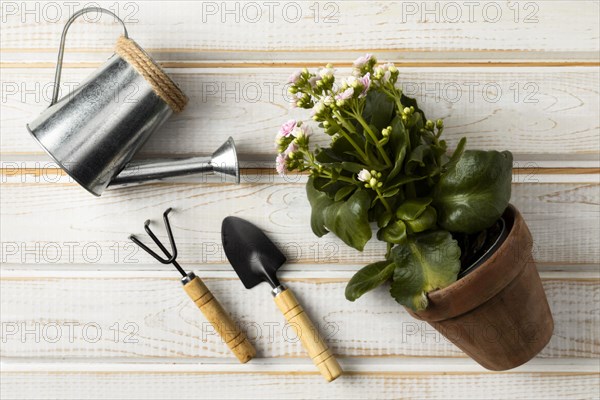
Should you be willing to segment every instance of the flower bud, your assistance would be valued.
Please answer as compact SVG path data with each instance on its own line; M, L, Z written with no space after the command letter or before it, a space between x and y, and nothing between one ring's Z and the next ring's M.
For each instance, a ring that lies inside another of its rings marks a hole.
M382 134L384 137L388 137L391 134L392 128L393 127L389 126L388 127L382 130Z
M436 121L436 125L438 129L442 129L444 125L443 122L443 120L439 119Z

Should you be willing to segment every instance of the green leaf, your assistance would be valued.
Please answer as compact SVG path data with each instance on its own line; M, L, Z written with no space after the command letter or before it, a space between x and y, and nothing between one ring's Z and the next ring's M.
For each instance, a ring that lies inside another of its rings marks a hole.
M392 216L392 213L386 210L383 210L377 217L377 225L380 229L388 225L391 220Z
M411 236L405 245L396 246L392 250L392 257L396 265L393 276L393 281L390 292L397 302L416 311L426 309L428 302L426 294L431 291L443 288L454 282L460 269L460 248L449 232L439 230Z
M405 222L411 233L417 233L425 231L431 229L435 227L437 222L437 214L436 209L428 205L425 210L416 218L412 220L405 221Z
M331 144L329 148L324 149L329 159L334 159L341 162L344 161L355 161L351 156L350 160L348 156L349 155L356 157L357 155L356 150L348 140L345 137L341 136L335 139ZM359 136L353 135L354 140L358 146L364 145L364 138Z
M391 180L401 172L409 141L404 125L400 117L396 116L392 121L392 130L390 134L390 141L388 146L390 146L394 152L394 165L387 177L387 180Z
M334 200L337 201L343 200L345 198L356 189L356 186L352 185L348 185L348 186L343 187L336 192Z
M428 177L427 175L423 176L407 176L401 175L388 184L388 189L396 188L411 182L427 179Z
M323 214L325 227L332 232L348 245L360 251L364 250L364 245L368 242L372 235L371 228L368 219L368 215L371 199L368 193L364 190L357 190L351 197L344 201L335 202L324 209Z
M341 157L336 154L332 149L328 148L323 148L316 152L316 160L320 162L320 163L327 164L341 161Z
M430 203L431 205L432 199L430 198L416 198L407 200L403 203L397 208L396 213L397 218L404 220L413 220L419 217L425 210Z
M369 124L375 126L379 132L380 131L386 128L390 125L395 106L393 101L388 96L381 92L372 90L368 93L363 113L363 117Z
M424 120L423 115L417 112L412 115L412 117L409 122L409 126L411 126L409 131L409 135L411 146L409 147L413 149L417 147L421 144L421 130L424 126Z
M387 226L379 230L377 235L378 239L384 241L388 243L401 244L406 242L407 234L406 224L402 221L395 221L394 223Z
M324 193L331 199L333 200L336 194L339 190L347 185L347 183L340 181L332 179L320 177L315 177L317 178L313 178L313 185L315 189Z
M387 198L396 196L399 192L399 188L395 188L395 189L386 190L386 191L382 193L382 197Z
M406 96L403 93L401 96L401 104L406 107L414 106L416 112L420 114L421 118L423 121L427 120L424 113L419 107L416 100L413 98Z
M425 167L428 161L432 159L432 150L430 145L423 144L418 146L413 150L411 152L406 162L406 172L409 174L414 174L414 173L418 167Z
M307 197L311 206L311 227L313 232L316 236L321 237L328 233L328 231L325 227L324 210L333 203L326 193L320 191L315 188L313 179L312 177L308 179L306 186Z
M345 295L348 300L354 301L360 297L365 293L377 287L386 281L390 279L394 271L395 265L392 261L387 260L370 264L364 267L353 276L346 286Z
M461 138L453 154L450 159L444 166L445 170L447 170L452 167L454 167L464 152L466 144L466 138L464 137L462 138Z
M434 189L434 198L433 205L437 209L439 225L448 231L455 232L474 233L488 228L500 217L508 205L511 194L512 164L512 154L508 151L502 152L473 150L464 152L456 164L450 167L441 177Z
M368 169L369 167L362 164L357 163L353 162L342 162L341 165L344 170L354 173L358 173L363 169Z

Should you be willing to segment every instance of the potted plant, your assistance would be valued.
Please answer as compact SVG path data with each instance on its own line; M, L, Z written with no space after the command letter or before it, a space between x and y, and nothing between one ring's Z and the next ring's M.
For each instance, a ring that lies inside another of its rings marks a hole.
M512 169L512 154L508 151L465 150L466 138L461 139L452 153L447 155L447 144L441 137L444 127L443 120L428 120L414 99L405 96L397 85L399 70L392 64L377 65L375 57L367 55L353 62L353 74L342 80L336 80L334 67L329 64L315 73L304 69L292 75L289 81L293 106L312 110L312 119L331 140L328 147L310 147L311 127L299 121L291 120L282 125L276 139L278 150L277 169L280 175L292 170L311 173L305 189L312 209L311 224L313 232L320 237L331 231L349 246L361 251L376 231L377 240L387 243L387 250L381 259L360 269L347 284L345 295L348 300L354 301L367 292L386 282L391 282L389 294L415 317L428 322L471 357L488 369L505 370L518 366L535 356L549 342L553 329L553 321L540 278L532 258L532 237L517 208L510 204Z

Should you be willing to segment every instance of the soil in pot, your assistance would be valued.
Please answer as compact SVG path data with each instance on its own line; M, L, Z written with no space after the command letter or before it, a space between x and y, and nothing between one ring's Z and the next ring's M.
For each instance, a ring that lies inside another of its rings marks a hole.
M460 279L446 288L428 293L429 305L426 310L418 312L409 311L414 317L426 321L481 365L490 370L505 370L514 368L530 360L544 348L552 336L553 320L544 290L532 256L532 238L528 228L517 209L510 205L502 216L505 224L506 238L502 241L502 233L492 229L488 232L490 240L485 240L471 256L475 261L475 268L465 268ZM491 244L492 251L485 252Z
M498 220L491 227L484 231L473 234L468 234L456 233L452 235L457 241L461 250L461 268L458 275L458 279L462 278L484 263L500 246L504 241L508 235L509 228L503 217Z

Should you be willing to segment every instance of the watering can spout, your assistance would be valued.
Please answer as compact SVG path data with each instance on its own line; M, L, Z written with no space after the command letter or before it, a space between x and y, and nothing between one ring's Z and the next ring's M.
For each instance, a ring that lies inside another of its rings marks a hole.
M231 137L222 145L210 157L195 157L179 159L145 160L133 161L126 165L123 169L116 177L112 179L109 185L109 188L130 186L144 183L161 181L166 178L178 177L190 175L207 174L213 173L238 183L240 182L239 166L235 144Z

